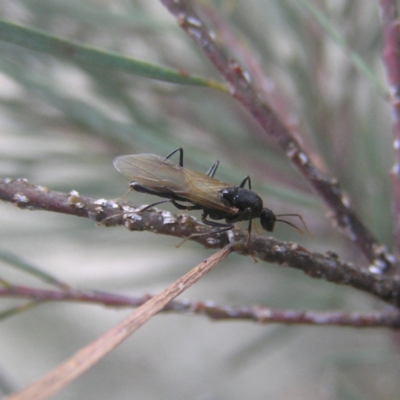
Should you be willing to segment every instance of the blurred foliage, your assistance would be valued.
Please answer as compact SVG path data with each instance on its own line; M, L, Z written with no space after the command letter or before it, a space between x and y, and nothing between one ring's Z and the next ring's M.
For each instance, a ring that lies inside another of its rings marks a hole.
M276 234L280 238L299 241L316 251L333 250L345 259L360 262L360 253L332 227L323 205L311 192L276 145L264 139L258 127L226 93L205 87L168 83L122 71L118 67L118 55L148 63L149 74L154 65L174 70L184 78L187 74L219 81L219 76L210 63L177 26L176 22L157 1L109 0L1 0L0 19L86 47L89 62L81 63L50 50L46 54L32 50L37 44L32 34L31 48L0 41L0 168L2 176L26 177L33 183L64 191L75 189L88 196L117 198L126 190L128 182L111 167L115 155L145 152L165 155L180 146L185 149L185 166L204 171L217 159L221 160L217 175L222 180L238 184L246 174L251 175L253 187L276 213L296 212L303 215L315 240L300 237L286 227L278 227ZM229 33L236 35L238 47L226 46L228 52L248 67L256 60L281 101L275 104L287 122L297 126L305 146L314 153L314 161L326 169L327 174L338 179L365 223L382 242L391 246L391 190L388 172L392 166L390 110L382 95L385 79L381 62L381 26L375 2L324 0L306 1L280 0L258 1L197 1L217 36ZM331 352L326 342L320 345L329 361L320 369L321 358L310 356L307 370L295 385L309 399L307 387L313 388L314 398L345 399L360 398L362 384L369 388L370 398L389 399L396 389L396 367L386 379L377 372L394 363L385 334L347 334L342 330L341 337L346 344L342 351L356 343L351 361L331 357L343 342L336 340ZM168 268L178 265L192 265L192 255L203 251L192 245L172 256L174 241L149 235L135 240L130 233L107 230L94 233L92 224L71 219L58 226L57 217L22 213L21 223L7 217L0 235L3 245L17 253L22 241L47 232L49 236L59 235L62 239L54 253L51 265L66 256L69 243L80 243L88 250L103 240L104 248L115 249L120 244L147 249L157 240L158 251L167 272L157 271L148 279L160 286L171 278ZM265 283L254 278L251 293L234 277L220 293L222 299L237 304L258 302L276 307L327 309L331 308L366 309L374 306L368 297L347 289L311 280L292 271L267 268L267 279L274 283L264 290ZM295 341L300 329L280 328L285 336L272 329L244 346L246 367L261 348L282 349L291 339ZM126 289L133 282L124 276L97 278L89 274L84 279L86 285L97 283ZM90 49L101 49L105 55L117 55L105 66L90 58ZM240 392L230 392L226 387L197 397L219 393L219 398L239 398ZM323 387L333 395L324 398L314 391L321 373ZM376 385L358 377L368 363L368 377L374 372ZM370 350L371 342L384 349L378 358ZM292 348L287 354L300 360L306 354ZM314 335L302 344L312 353ZM145 197L132 195L132 202L152 201ZM215 19L223 22L221 30L212 25ZM280 387L270 393L293 393ZM234 337L237 325L226 324ZM11 205L1 205L1 212L7 213ZM3 37L7 35L7 26L2 26ZM361 353L369 360L358 360ZM23 39L29 41L29 29ZM379 386L380 378L388 384ZM231 263L239 266L241 259ZM212 299L216 293L206 293ZM189 398L195 395L188 389Z

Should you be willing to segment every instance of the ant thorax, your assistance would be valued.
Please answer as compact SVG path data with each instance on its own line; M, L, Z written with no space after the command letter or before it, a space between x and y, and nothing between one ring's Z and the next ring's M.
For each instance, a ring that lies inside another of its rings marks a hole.
M259 217L261 212L263 208L263 203L261 198L254 192L250 190L238 187L229 187L224 189L220 192L221 200L224 204L230 207L235 207L242 211L249 211L249 214L245 215L249 218L255 218Z

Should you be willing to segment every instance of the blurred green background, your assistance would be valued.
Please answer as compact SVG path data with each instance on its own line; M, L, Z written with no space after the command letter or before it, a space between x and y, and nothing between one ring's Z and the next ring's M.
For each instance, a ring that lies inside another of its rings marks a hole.
M249 173L254 188L275 213L301 213L314 237L313 241L282 224L277 226L274 237L298 242L315 252L335 251L344 259L364 264L365 260L349 241L333 228L323 204L312 193L276 145L264 138L260 129L227 94L211 89L150 79L100 64L80 63L56 55L42 53L0 40L0 176L28 178L29 182L65 192L76 190L83 195L98 198L117 198L125 193L129 182L112 167L112 159L119 154L150 153L166 155L179 146L185 148L185 167L204 172L217 158L221 161L216 177L236 185ZM386 82L381 59L381 28L376 2L267 0L233 1L196 1L227 52L251 71L256 61L267 79L252 76L257 87L263 88L281 116L301 133L304 146L314 152L314 161L338 179L364 222L381 241L391 247L391 123L390 108L381 95ZM397 399L400 390L399 373L393 338L388 330L278 326L261 326L247 322L211 322L204 317L168 314L155 317L118 349L55 397L61 399L155 398L192 399ZM92 221L50 213L21 211L9 204L0 203L0 251L8 251L74 286L130 295L156 293L212 253L189 241L177 251L179 239L116 228L97 227ZM92 0L1 0L1 19L106 52L217 80L218 74L158 1ZM49 303L3 320L0 331L0 394L19 388L39 377L122 319L130 310L118 310L92 305ZM181 298L241 306L259 304L278 308L363 311L382 307L373 298L357 291L309 278L297 271L232 255ZM37 285L37 281L1 262L1 277L17 284ZM353 50L372 71L372 77L364 74L349 55ZM128 199L137 204L148 204L153 198L133 192ZM1 310L5 311L25 302L1 298ZM320 24L308 6L327 18L325 26ZM8 35L7 27L2 26L2 38ZM336 33L344 40L337 42Z

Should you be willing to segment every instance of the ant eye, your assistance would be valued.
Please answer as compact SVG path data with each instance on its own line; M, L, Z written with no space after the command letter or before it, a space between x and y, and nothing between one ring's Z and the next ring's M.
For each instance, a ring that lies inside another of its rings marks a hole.
M264 208L261 213L260 216L260 221L261 225L266 231L271 232L273 231L276 220L276 216L275 215L270 209L266 208Z

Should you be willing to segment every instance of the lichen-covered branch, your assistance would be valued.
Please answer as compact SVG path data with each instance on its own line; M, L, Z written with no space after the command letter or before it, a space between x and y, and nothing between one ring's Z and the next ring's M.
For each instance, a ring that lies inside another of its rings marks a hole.
M330 252L326 254L314 253L295 243L284 242L271 238L253 235L247 245L247 232L236 229L226 232L211 234L212 228L199 222L195 218L188 215L177 216L167 211L152 209L140 213L141 207L137 207L127 202L119 203L102 199L94 199L83 196L74 191L67 193L56 192L39 186L33 185L22 179L0 179L0 199L9 202L22 209L35 210L45 210L89 218L99 224L106 226L116 226L121 225L130 230L141 231L146 230L156 233L170 235L195 241L209 248L220 248L229 244L234 245L233 250L240 254L249 254L261 260L287 266L301 270L308 275L317 278L321 278L334 283L347 285L374 295L380 299L400 308L400 279L382 274L374 274L368 268L341 261L336 254Z
M377 273L386 271L393 274L389 267L396 265L396 260L384 245L380 244L372 234L358 218L347 197L341 190L336 180L327 178L316 166L288 128L275 113L270 106L263 101L251 83L251 79L248 73L242 69L238 63L230 59L220 44L215 41L201 18L192 6L192 3L186 0L159 0L176 18L178 23L181 27L203 51L218 70L230 86L231 95L241 103L244 108L248 111L264 130L265 135L271 136L281 147L297 169L309 183L312 188L324 201L331 211L332 217L338 226L361 250L371 264L371 270Z

